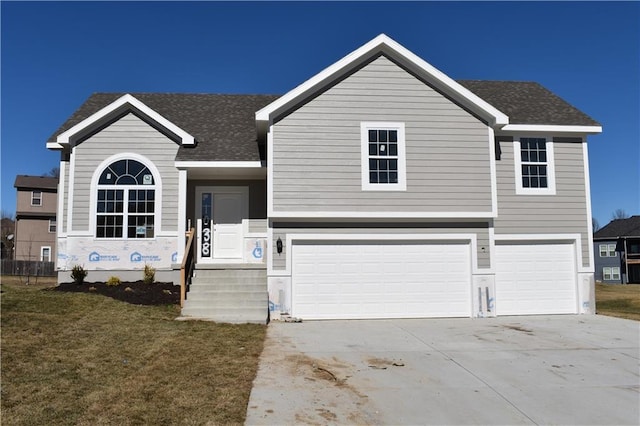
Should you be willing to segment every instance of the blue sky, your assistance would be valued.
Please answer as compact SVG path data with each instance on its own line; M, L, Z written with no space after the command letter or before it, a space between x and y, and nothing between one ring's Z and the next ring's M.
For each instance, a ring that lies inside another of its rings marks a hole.
M396 3L379 2L231 3L209 2L1 2L1 209L13 213L15 209L14 179L17 174L44 174L59 163L58 155L45 149L46 140L92 92L268 93L283 94L383 32L454 79L476 79L537 81L603 124L604 133L590 138L589 145L593 215L604 227L614 210L623 209L629 214L640 214L640 2L517 2L418 2Z

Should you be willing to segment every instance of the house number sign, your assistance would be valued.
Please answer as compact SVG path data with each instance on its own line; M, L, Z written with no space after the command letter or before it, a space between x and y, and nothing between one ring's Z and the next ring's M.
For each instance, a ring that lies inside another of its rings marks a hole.
M212 244L211 237L211 213L212 207L211 203L212 199L212 193L202 193L202 209L201 216L202 220L201 241L201 256L204 258L211 258L211 248Z

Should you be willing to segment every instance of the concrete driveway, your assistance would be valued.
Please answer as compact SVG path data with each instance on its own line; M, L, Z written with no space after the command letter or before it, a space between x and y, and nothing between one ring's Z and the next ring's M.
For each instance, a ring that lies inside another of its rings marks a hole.
M266 344L249 402L246 423L250 425L333 424L606 424L640 424L640 322L601 316L533 316L483 319L382 320L366 321L318 321L298 323L270 323Z

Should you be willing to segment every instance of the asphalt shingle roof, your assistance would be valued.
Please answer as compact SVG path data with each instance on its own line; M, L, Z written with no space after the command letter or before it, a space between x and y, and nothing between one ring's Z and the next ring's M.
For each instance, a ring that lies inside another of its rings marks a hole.
M622 237L640 237L640 216L636 215L626 219L616 219L612 221L604 227L594 233L594 239L608 239Z
M17 175L15 181L14 186L15 188L42 189L57 189L58 183L58 178L54 177L37 176L23 175Z
M256 137L255 112L277 99L275 95L183 94L169 93L131 93L134 97L194 137L196 141L195 147L182 146L179 150L175 160L184 161L257 161L261 159ZM581 125L591 126L600 124L537 83L528 82L462 80L459 83L496 108L509 116L511 124ZM55 142L57 136L121 97L126 93L97 93L90 96L70 118L49 138L49 142Z
M510 124L559 125L599 126L600 124L550 91L539 84L534 82L500 81L468 80L459 80L457 82L508 116Z
M196 141L196 147L180 147L175 160L186 161L260 161L260 155L256 138L255 112L279 97L272 95L235 95L201 94L139 93L132 93L131 95L162 116L194 137ZM121 97L126 93L95 93L48 139L53 143L57 136Z

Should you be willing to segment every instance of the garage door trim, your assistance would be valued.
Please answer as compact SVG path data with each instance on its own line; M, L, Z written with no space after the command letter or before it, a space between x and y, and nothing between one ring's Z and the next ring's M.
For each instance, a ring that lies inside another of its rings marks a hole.
M471 247L471 274L479 274L477 262L477 234L409 234L405 235L399 234L338 234L334 233L328 234L298 234L292 233L286 235L286 261L284 275L292 276L292 256L293 252L292 248L296 241L329 241L333 240L338 241L385 241L389 242L396 241L400 242L405 241L418 242L423 241L429 243L437 241L462 243L467 241ZM481 271L486 273L486 270Z

